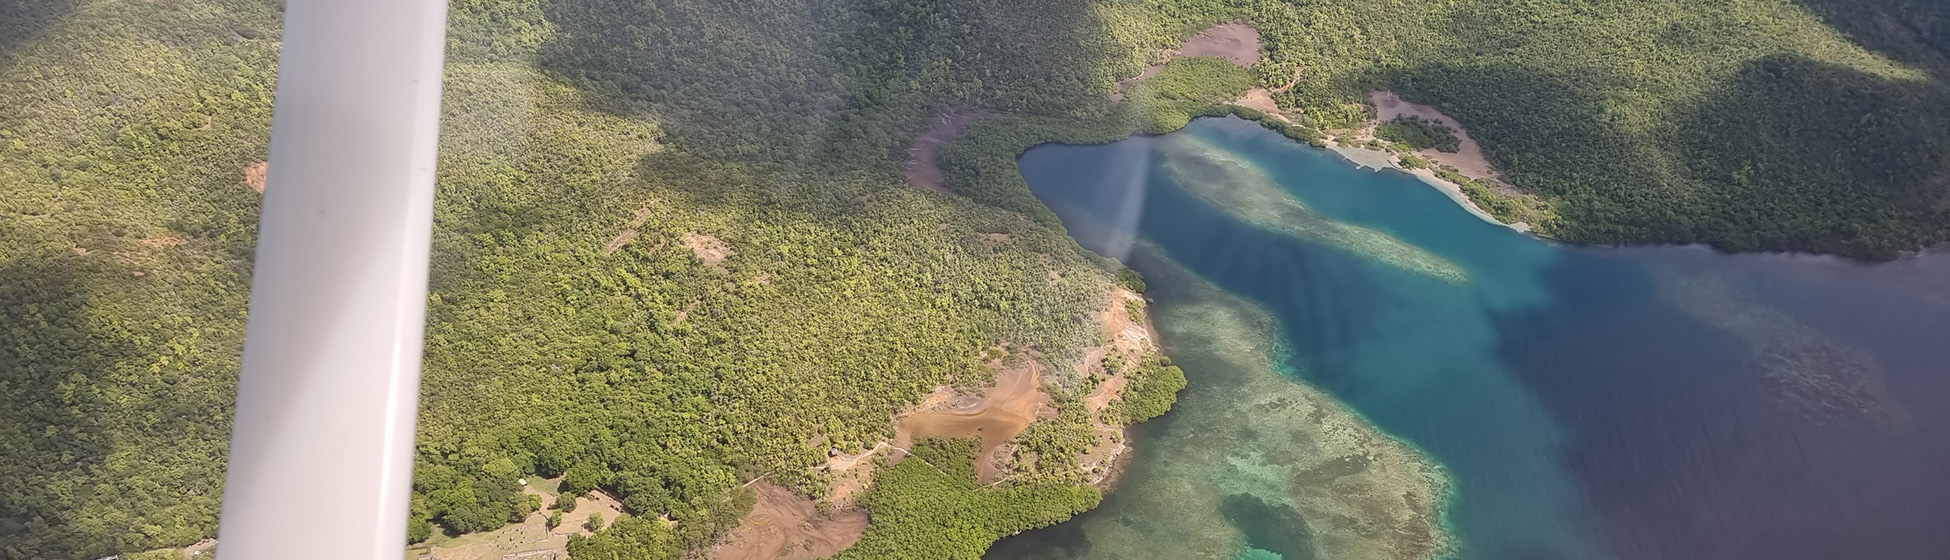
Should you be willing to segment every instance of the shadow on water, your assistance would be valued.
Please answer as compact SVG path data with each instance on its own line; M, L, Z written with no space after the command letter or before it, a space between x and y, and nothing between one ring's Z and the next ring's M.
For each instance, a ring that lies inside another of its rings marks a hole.
M1950 396L1950 381L1938 375L1950 352L1934 342L1950 325L1947 309L1877 285L1890 269L1830 261L1797 263L1774 255L1717 255L1694 249L1583 250L1546 274L1566 304L1499 317L1504 357L1575 436L1564 454L1620 558L1710 558L1732 560L1817 560L1835 558L1934 559L1950 551L1950 492L1940 481L1950 458L1950 416L1932 404ZM1869 356L1862 367L1822 360L1781 363L1797 347L1832 348L1842 356ZM1679 290L1706 289L1725 305L1700 305ZM1620 300L1613 293L1656 292Z
M1607 211L1601 206L1615 204L1614 197L1657 195L1676 201L1686 200L1685 193L1661 185L1642 162L1655 161L1663 155L1631 136L1629 131L1603 123L1607 99L1546 70L1507 62L1434 62L1385 72L1381 78L1411 101L1438 104L1442 111L1467 126L1470 136L1479 141L1492 164L1511 182L1537 193L1565 197L1555 210L1566 219L1565 237L1592 239L1632 238L1644 242L1683 242L1698 238L1689 221L1678 218L1679 205L1636 205L1632 214ZM1590 185L1587 177L1606 177L1608 186L1631 183L1635 189L1610 188L1594 192L1579 192L1578 188Z

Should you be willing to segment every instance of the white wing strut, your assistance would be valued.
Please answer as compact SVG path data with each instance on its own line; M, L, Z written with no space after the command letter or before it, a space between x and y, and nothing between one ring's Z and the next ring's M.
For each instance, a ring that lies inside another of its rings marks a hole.
M403 555L415 436L446 17L446 0L289 0L286 9L266 187L220 526L220 555L227 560L400 559Z

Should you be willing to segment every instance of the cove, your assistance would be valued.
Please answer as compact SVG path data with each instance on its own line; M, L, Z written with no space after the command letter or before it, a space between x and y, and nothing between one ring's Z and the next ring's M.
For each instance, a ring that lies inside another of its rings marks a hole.
M1025 179L1083 246L1144 272L1163 345L1191 380L1176 409L1134 431L1135 457L1101 507L1063 524L1003 540L988 559L1149 558L1408 558L1443 556L1466 560L1950 559L1950 353L1950 255L1938 251L1878 265L1803 255L1725 255L1694 247L1592 248L1548 242L1482 221L1415 177L1357 168L1335 154L1300 145L1245 120L1200 118L1179 132L1097 146L1042 145L1018 160ZM1416 534L1415 511L1441 511L1440 534ZM1437 504L1418 502L1432 488Z

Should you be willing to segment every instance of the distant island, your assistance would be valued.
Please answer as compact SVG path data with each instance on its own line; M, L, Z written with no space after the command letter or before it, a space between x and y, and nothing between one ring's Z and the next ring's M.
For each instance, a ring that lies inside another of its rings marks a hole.
M1424 174L1491 218L1566 241L1597 244L1702 243L1728 251L1808 251L1882 260L1950 239L1950 64L1942 38L1950 8L1927 0L1758 0L1711 7L1673 0L1510 4L1486 0L1412 9L1366 2L805 2L473 0L453 1L410 554L473 559L543 551L578 558L971 558L1014 532L1048 526L1096 506L1129 453L1123 427L1163 414L1199 372L1180 370L1147 321L1143 279L1115 259L1082 249L1023 181L1015 158L1040 143L1099 144L1177 130L1198 116L1240 115L1293 139ZM213 544L262 192L282 14L277 0L59 1L0 4L0 329L0 559L206 556ZM1461 283L1449 266L1372 234L1337 226L1303 232ZM1423 531L1404 555L1437 553L1446 537Z

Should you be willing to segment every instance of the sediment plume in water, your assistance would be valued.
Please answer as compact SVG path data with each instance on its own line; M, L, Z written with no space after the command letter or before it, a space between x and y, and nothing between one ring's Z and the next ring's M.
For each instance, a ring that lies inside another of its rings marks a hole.
M1441 468L1411 447L1387 435L1324 392L1281 373L1276 351L1277 328L1271 316L1247 301L1231 296L1168 260L1157 248L1138 244L1129 259L1145 275L1155 299L1152 312L1172 359L1192 380L1172 412L1142 445L1158 455L1120 482L1113 495L1119 515L1081 517L1073 528L1088 544L1069 548L1067 558L1259 558L1365 560L1417 560L1443 556L1453 543L1441 519L1448 482Z
M1163 171L1179 187L1258 227L1291 235L1299 239L1349 252L1373 261L1461 284L1468 281L1468 274L1463 268L1441 257L1382 232L1332 220L1317 213L1279 186L1257 165L1195 136L1175 134L1159 138L1154 144L1154 152Z

